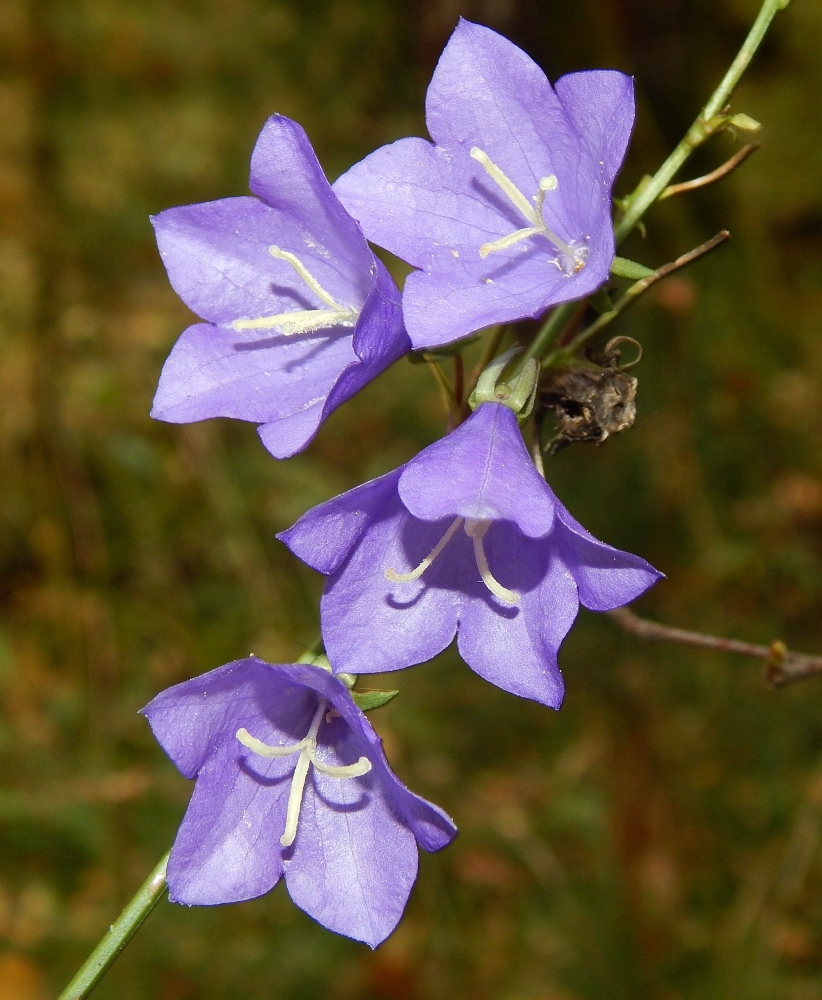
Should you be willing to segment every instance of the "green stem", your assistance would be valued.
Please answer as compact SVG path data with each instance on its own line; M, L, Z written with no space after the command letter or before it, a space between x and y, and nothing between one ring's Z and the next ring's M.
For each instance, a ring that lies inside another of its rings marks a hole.
M541 356L572 317L578 305L578 301L572 301L558 306L550 313L546 321L540 329L520 359L519 371L521 371L530 359Z
M694 151L711 136L726 125L727 119L717 118L762 41L772 20L778 11L787 7L790 0L765 0L740 50L720 83L685 136L651 179L645 178L631 195L624 215L614 227L617 246L633 231L645 213L659 198L674 176ZM577 304L571 301L554 308L521 359L521 368L529 360L543 355L572 316Z
M105 974L133 935L164 894L166 883L166 869L170 851L161 860L71 981L57 1000L82 1000L87 997Z
M589 339L608 325L660 280L701 258L731 237L727 230L723 230L710 240L660 268L631 285L609 311L601 314L595 321L575 336L567 345L558 348L549 354L544 362L545 367L567 363Z
M735 59L709 100L685 136L651 179L638 187L631 198L625 214L615 227L616 244L621 243L636 226L644 214L659 197L671 180L695 149L726 124L724 120L716 120L763 39L772 20L778 11L786 8L790 0L765 0L758 15Z

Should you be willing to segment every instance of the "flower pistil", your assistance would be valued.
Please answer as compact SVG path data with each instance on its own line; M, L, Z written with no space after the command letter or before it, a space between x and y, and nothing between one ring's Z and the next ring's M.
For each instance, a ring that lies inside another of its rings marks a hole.
M519 594L503 586L495 579L490 570L482 539L492 524L492 520L465 518L458 516L449 526L445 533L429 554L412 570L402 575L391 568L385 570L385 578L392 582L410 582L419 578L441 553L463 522L466 535L472 540L475 558L482 581L491 593L508 604L517 604L521 598Z
M339 304L295 254L272 245L268 252L274 257L285 261L291 265L305 284L328 308L313 309L292 311L254 319L237 319L232 325L235 330L254 329L277 329L285 336L306 333L335 326L355 326L360 311L352 307Z
M276 747L266 744L254 737L244 728L238 729L235 735L238 741L257 755L267 759L279 758L299 753L299 757L293 774L287 807L285 831L279 841L283 847L292 846L296 836L306 779L310 765L329 777L340 779L359 777L371 771L372 765L367 757L361 756L356 763L344 766L329 765L319 760L316 755L318 732L328 705L327 700L321 700L314 714L308 733L304 739L293 745Z
M553 174L540 178L537 193L533 199L533 205L514 183L486 153L477 147L470 149L470 156L478 162L530 225L498 239L484 244L479 249L480 257L484 259L491 253L505 249L533 235L544 235L560 252L560 256L553 261L559 270L568 275L578 273L585 265L588 255L588 247L573 240L566 242L549 228L544 218L543 207L546 194L558 187L557 177Z

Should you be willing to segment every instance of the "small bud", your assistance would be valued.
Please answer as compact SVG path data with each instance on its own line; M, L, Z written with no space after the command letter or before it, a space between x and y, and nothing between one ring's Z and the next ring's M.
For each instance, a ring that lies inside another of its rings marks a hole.
M522 347L516 346L493 360L480 375L474 390L469 398L469 404L474 410L483 402L494 402L503 404L517 414L519 420L529 416L533 407L539 375L539 362L535 359L530 359L522 366L521 370L502 381L503 373L518 353L522 352Z
M728 119L728 124L743 131L757 131L761 129L761 123L744 113L740 113L732 116Z
M358 692L352 691L351 696L356 705L364 712L383 706L395 697L400 692L397 690L388 691L382 690L373 690L369 691ZM344 675L337 675L341 677Z

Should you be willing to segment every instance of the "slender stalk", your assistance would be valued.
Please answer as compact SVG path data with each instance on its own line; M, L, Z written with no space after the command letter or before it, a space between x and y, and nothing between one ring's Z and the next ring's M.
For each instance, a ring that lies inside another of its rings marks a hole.
M729 231L724 230L698 247L682 255L674 261L662 266L646 277L633 283L614 304L611 310L602 314L593 322L565 345L552 352L545 360L546 367L568 361L593 336L615 319L655 284L675 271L687 266L710 252L731 237Z
M736 57L720 83L685 136L651 178L644 178L629 198L626 212L614 227L617 246L633 231L645 213L665 192L671 180L695 150L711 136L726 126L727 119L719 115L762 41L772 20L778 11L787 7L790 0L764 0L756 19ZM557 306L550 314L521 359L521 366L532 358L543 355L572 318L576 304L572 302Z
M679 194L689 192L714 183L723 178L738 168L748 157L761 148L761 143L755 142L746 145L739 150L724 163L714 170L707 174L687 181L668 186L657 199L660 201Z
M822 674L822 656L818 656L791 651L779 640L774 641L769 647L681 629L642 618L625 606L606 613L624 631L642 639L676 643L763 659L765 663L765 678L772 687L780 687Z
M170 851L160 861L80 969L57 1000L82 1000L90 994L148 915L164 894L166 885L166 869Z
M520 359L520 371L528 361L542 355L565 327L572 317L578 305L575 300L558 306L550 313L546 321L540 329Z
M765 0L758 15L735 59L709 100L685 136L650 180L638 186L630 200L627 210L615 227L616 240L619 245L636 226L644 214L663 192L673 177L692 153L714 133L725 126L726 119L717 118L762 41L772 20L778 11L786 8L790 0Z

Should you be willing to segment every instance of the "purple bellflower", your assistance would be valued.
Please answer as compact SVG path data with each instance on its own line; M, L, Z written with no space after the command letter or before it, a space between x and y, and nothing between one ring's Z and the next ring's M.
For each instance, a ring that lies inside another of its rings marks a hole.
M403 326L398 290L386 270L371 252L357 223L348 215L332 191L303 130L292 120L276 115L266 121L251 158L250 187L255 197L238 197L169 209L152 219L163 261L177 295L205 322L192 325L180 336L163 368L152 411L155 418L180 424L223 415L257 423L263 443L275 457L285 458L303 449L316 434L322 419L411 347Z
M163 748L184 776L198 781L172 850L167 873L170 900L187 905L211 905L250 899L270 891L283 874L292 901L325 927L375 947L393 931L401 916L417 874L417 845L434 852L451 842L457 830L445 812L409 791L389 769L378 737L342 681L321 668L308 664L274 665L250 656L164 690L142 711Z
M337 179L333 189L351 214L359 220L367 237L417 268L406 280L402 301L406 324L415 349L444 344L491 324L538 316L553 304L585 297L607 279L614 252L610 191L626 149L635 114L632 79L617 71L590 71L565 75L553 89L541 69L517 46L490 29L461 19L439 60L427 93L425 118L434 143L412 136L377 150Z
M571 516L530 461L513 412L500 403L485 402L456 430L422 451L405 466L312 509L279 537L306 563L328 576L321 603L322 631L328 657L335 669L357 673L391 671L425 661L446 648L457 633L459 653L476 673L505 690L558 709L565 689L557 663L557 650L575 620L580 603L595 612L613 609L633 600L661 576L647 561L598 541Z

